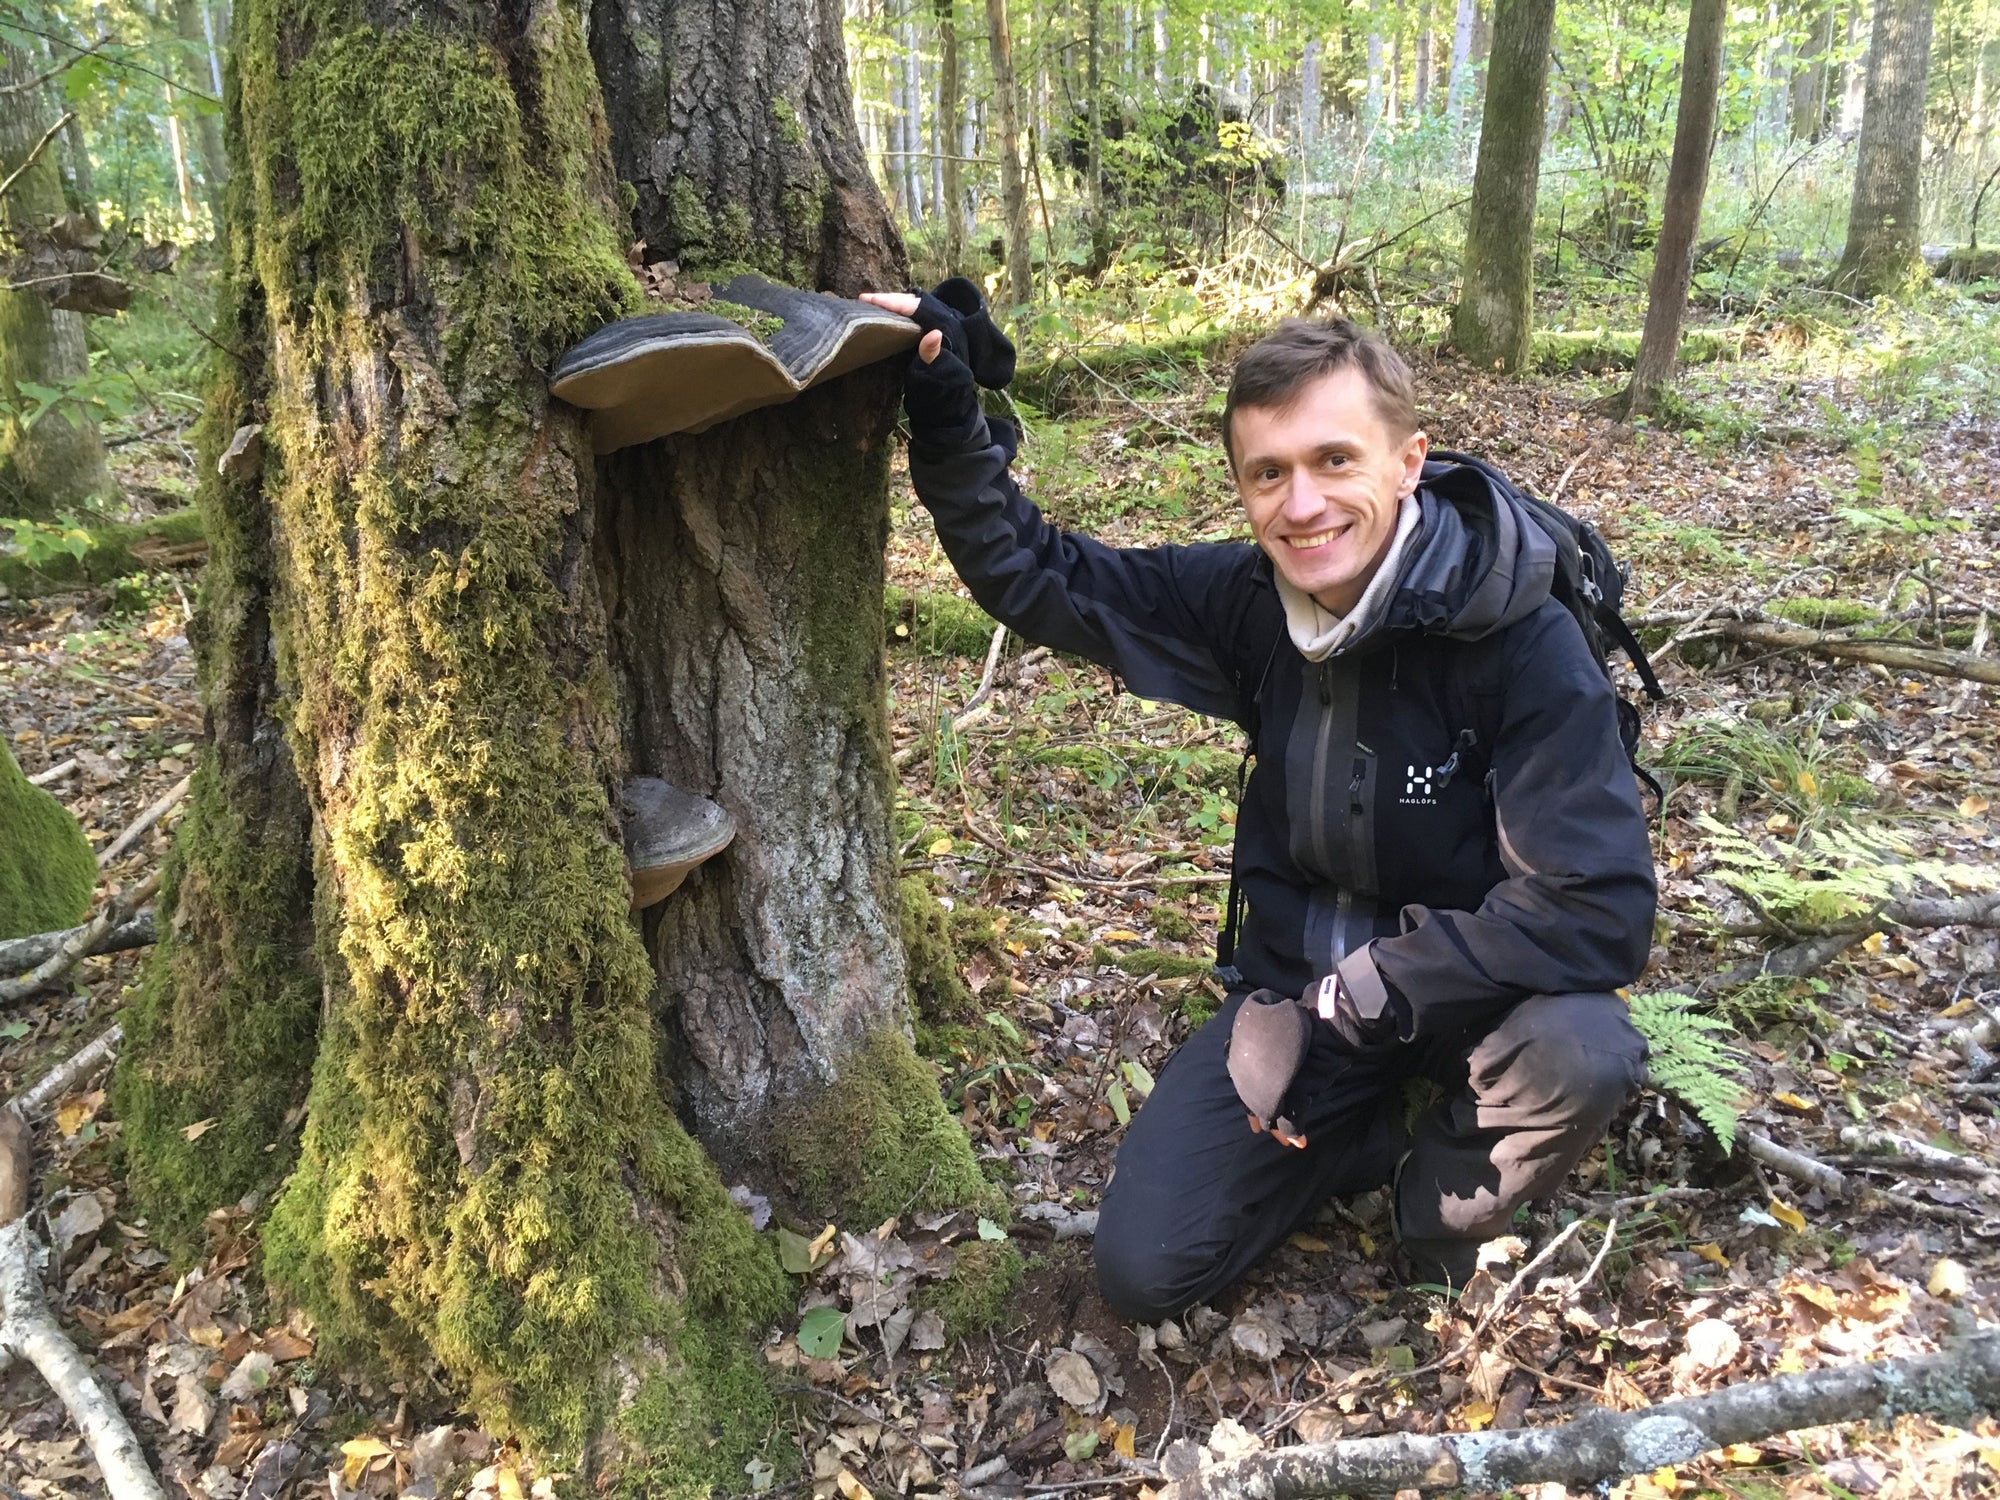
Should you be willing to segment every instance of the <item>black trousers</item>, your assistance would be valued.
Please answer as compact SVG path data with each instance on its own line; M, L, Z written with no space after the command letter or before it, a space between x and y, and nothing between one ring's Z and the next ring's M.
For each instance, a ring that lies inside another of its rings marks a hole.
M1121 1317L1156 1322L1220 1292L1312 1215L1327 1198L1386 1186L1407 1152L1397 1191L1397 1220L1405 1237L1482 1240L1504 1233L1520 1203L1553 1192L1644 1079L1646 1048L1617 995L1581 994L1530 997L1503 1013L1488 1032L1421 1045L1394 1043L1355 1055L1343 1054L1330 1027L1320 1025L1291 1096L1306 1147L1292 1148L1252 1129L1226 1070L1226 1045L1239 993L1173 1055L1127 1132L1099 1215L1095 1254L1101 1293ZM1444 1098L1407 1126L1403 1084L1427 1076L1445 1088Z

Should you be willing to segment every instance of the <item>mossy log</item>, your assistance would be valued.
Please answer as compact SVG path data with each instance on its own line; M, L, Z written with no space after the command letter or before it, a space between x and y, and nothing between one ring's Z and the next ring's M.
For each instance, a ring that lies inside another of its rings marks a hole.
M0 553L0 597L32 599L93 586L101 586L147 568L180 566L204 560L208 552L199 507L189 507L135 523L116 523L88 528L91 544L80 559L64 552L33 565L19 554Z
M1540 373L1622 371L1634 368L1641 340L1641 333L1599 329L1578 331L1534 330L1530 338L1530 365ZM1732 360L1737 357L1736 337L1726 330L1683 330L1679 342L1678 363L1701 364Z
M772 1250L727 1198L717 1161L809 1206L855 1216L996 1200L911 1046L889 811L882 593L894 372L864 371L704 435L672 437L595 461L581 415L548 397L543 373L565 345L638 304L621 249L638 233L697 276L739 267L842 293L903 281L902 250L857 149L833 0L799 0L771 27L730 27L675 0L593 8L591 37L569 7L410 3L388 14L353 0L238 0L226 121L235 160L228 212L240 359L223 370L207 455L239 424L262 423L263 459L204 490L212 547L199 642L213 738L173 862L170 936L148 969L118 1087L140 1200L182 1224L287 1145L284 1109L311 1070L296 1164L264 1227L264 1271L275 1293L312 1311L328 1356L384 1362L409 1379L442 1378L490 1424L609 1488L690 1497L736 1482L775 1413L749 1338L790 1302ZM725 805L739 837L639 922L630 917L612 793L628 775L653 774ZM249 1123L177 1146L179 1123L230 1110Z

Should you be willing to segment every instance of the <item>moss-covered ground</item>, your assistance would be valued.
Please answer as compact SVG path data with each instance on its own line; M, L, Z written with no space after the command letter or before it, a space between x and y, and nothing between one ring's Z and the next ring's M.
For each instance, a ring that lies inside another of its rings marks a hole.
M4 739L0 737L0 827L7 835L0 842L0 939L31 935L76 925L89 910L98 875L92 850L76 820L50 792L29 783Z

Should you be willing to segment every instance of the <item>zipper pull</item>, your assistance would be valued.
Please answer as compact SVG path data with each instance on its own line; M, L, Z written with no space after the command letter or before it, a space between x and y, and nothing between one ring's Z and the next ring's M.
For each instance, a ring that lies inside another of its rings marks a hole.
M1330 660L1320 662L1316 675L1320 700L1323 706L1331 706L1332 694L1330 678L1331 669Z
M1466 729L1461 732L1448 759L1438 767L1433 776L1434 787L1441 792L1447 787L1460 768L1461 754L1477 745L1477 736L1474 730Z

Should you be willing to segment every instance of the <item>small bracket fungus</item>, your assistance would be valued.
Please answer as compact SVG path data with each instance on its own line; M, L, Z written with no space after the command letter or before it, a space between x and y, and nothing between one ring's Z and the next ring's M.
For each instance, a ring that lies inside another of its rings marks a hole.
M600 454L677 432L699 432L755 408L790 401L806 389L914 346L921 333L914 322L866 303L782 286L746 273L716 290L720 299L782 320L767 342L728 318L708 312L672 312L627 318L606 326L574 346L555 364L549 387L558 398L593 412L591 435Z
M657 778L637 777L627 781L622 790L620 813L631 888L631 906L634 911L654 905L676 890L693 869L725 848L734 838L737 826L728 811L710 799L686 793Z

